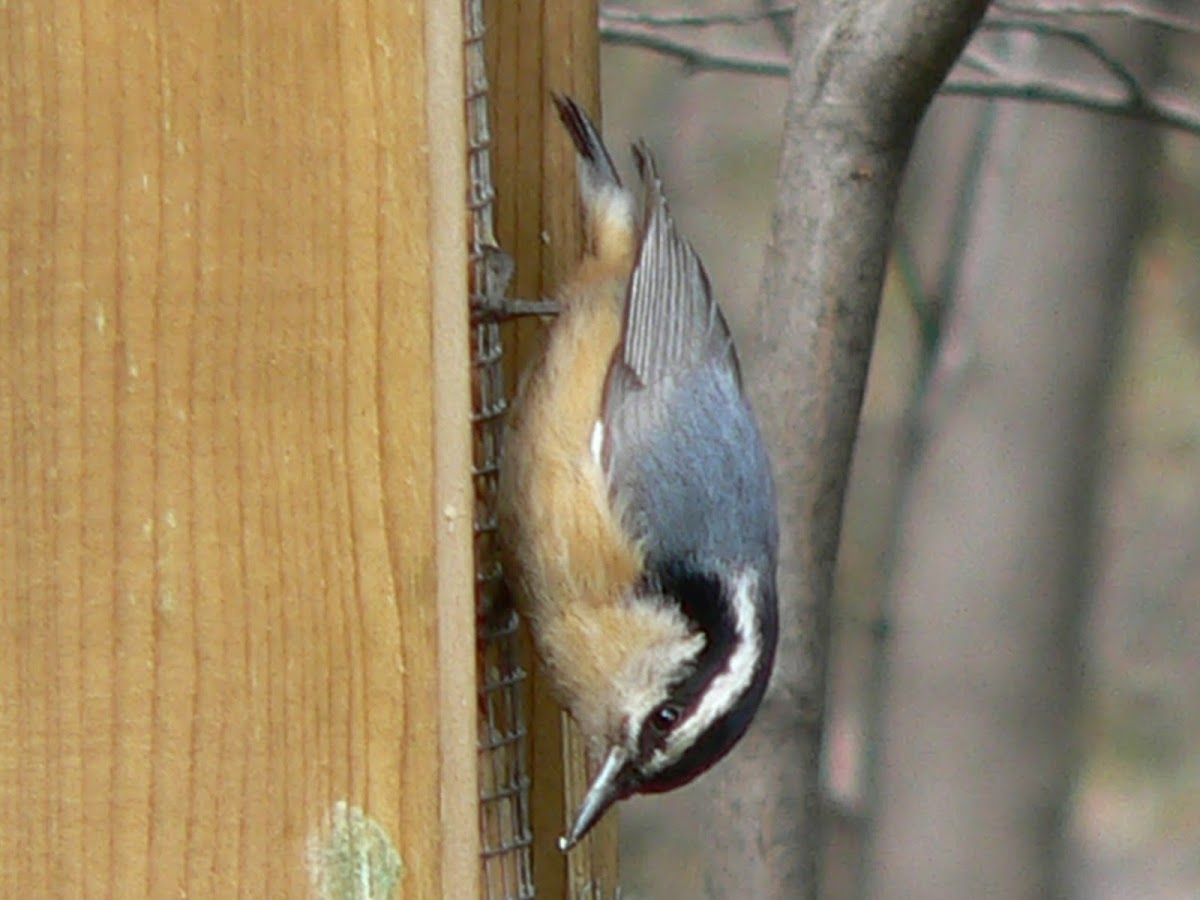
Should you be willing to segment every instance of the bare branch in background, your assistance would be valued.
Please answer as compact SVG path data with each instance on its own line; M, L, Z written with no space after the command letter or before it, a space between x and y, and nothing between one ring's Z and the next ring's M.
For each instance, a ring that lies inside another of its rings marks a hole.
M774 77L785 77L788 73L788 62L785 55L776 51L713 51L703 41L671 38L660 25L629 19L613 18L605 8L600 14L600 34L602 42L612 45L637 47L677 59L690 69L701 71L722 71Z
M1075 107L1184 131L1200 137L1200 109L1193 101L1165 92L1158 92L1141 103L1132 102L1128 97L1099 85L1065 79L1034 76L1022 79L1009 75L1002 76L1002 80L986 78L971 78L955 74L942 89L945 94L1042 102Z
M1061 2L1025 3L994 0L993 9L1017 15L1049 17L1074 16L1100 18L1124 18L1183 34L1200 34L1200 23L1190 18L1148 3L1141 3L1134 0L1115 0L1111 2L1100 0L1085 3L1077 2Z
M1200 23L1132 0L1091 5L1075 3L997 3L995 8L1006 14L984 19L980 32L1027 32L1049 40L1062 40L1078 48L1099 65L1104 76L1068 75L1015 67L993 57L980 40L972 43L941 89L944 94L1053 103L1114 115L1200 135L1200 104L1195 99L1164 90L1147 90L1125 64L1084 31L1046 18L1065 15L1123 17L1179 33L1200 34ZM600 13L601 39L612 45L634 46L680 60L690 71L720 71L767 77L786 77L789 63L783 50L744 51L718 48L702 38L676 36L673 29L746 24L790 12L782 8L734 15L643 14L606 6Z
M790 49L792 45L792 22L791 15L793 10L775 5L774 0L757 0L760 9L764 11L770 11L775 14L770 17L769 22L776 40L785 51Z
M1095 59L1105 71L1121 84L1130 98L1140 103L1144 102L1144 93L1136 75L1124 64L1102 46L1092 35L1057 23L989 17L983 25L980 31L1001 32L1021 32L1043 37L1057 39L1077 47Z
M1093 0L1089 2L1010 2L995 0L992 9L1014 15L1041 18L1059 18L1065 16L1104 18L1124 18L1178 33L1200 35L1200 22L1149 3L1142 3L1135 0ZM601 13L601 22L605 17L614 22L624 22L659 27L703 28L747 24L767 19L773 22L789 18L795 13L795 6L786 5L776 6L768 0L760 0L761 8L753 13L697 13L693 12L651 13L606 3Z
M703 28L727 25L740 25L749 24L767 19L790 19L794 12L792 7L767 7L748 13L696 13L692 12L660 13L645 12L610 4L604 7L601 16L615 22L623 22L649 26L657 28L671 27Z

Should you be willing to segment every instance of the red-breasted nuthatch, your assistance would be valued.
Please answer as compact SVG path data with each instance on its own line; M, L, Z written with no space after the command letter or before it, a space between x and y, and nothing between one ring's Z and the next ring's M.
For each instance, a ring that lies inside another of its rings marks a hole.
M557 293L559 312L541 358L526 375L509 416L500 472L500 531L509 585L530 621L538 649L557 694L580 727L598 771L560 847L573 847L613 803L630 795L665 791L689 782L721 759L743 735L763 696L773 663L778 626L775 574L778 538L773 485L764 444L743 393L737 355L703 267L692 246L676 232L650 151L640 142L633 149L645 190L640 215L633 194L623 187L598 131L574 100L553 97L577 150L588 250L574 275Z

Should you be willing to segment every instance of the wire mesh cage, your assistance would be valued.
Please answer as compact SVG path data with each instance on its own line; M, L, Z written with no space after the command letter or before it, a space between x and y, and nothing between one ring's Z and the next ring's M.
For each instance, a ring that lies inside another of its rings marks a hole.
M478 316L472 327L473 474L476 499L474 517L476 584L476 609L480 611L478 630L479 711L478 750L482 896L488 900L523 900L534 897L527 708L527 675L519 663L517 614L488 614L499 606L503 587L496 538L496 501L501 433L506 406L504 352L500 326L493 320ZM493 218L494 190L491 171L491 143L482 0L464 0L464 30L471 300L473 310L502 295L509 273L496 264L498 257Z

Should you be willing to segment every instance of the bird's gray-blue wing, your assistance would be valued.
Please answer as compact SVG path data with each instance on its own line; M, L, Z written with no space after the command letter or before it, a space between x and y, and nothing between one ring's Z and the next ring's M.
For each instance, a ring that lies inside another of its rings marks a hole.
M709 280L693 247L676 232L654 164L646 148L634 147L645 188L641 244L628 287L621 339L611 363L603 404L603 463L617 507L647 549L649 566L671 565L686 559L716 557L735 562L773 553L776 541L773 491L765 450L754 419L742 393L738 361L727 324L712 295Z

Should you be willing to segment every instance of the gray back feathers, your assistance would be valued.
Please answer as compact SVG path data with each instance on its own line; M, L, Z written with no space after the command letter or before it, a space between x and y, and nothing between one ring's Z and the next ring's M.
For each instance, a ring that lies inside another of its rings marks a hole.
M676 232L653 160L644 144L634 146L645 190L641 244L628 287L621 340L614 354L603 401L604 442L603 459L613 496L628 525L660 559L647 559L650 566L687 559L729 563L760 561L764 554L774 558L776 540L773 492L765 450L742 391L737 358L727 324L712 295L710 283L694 248Z

